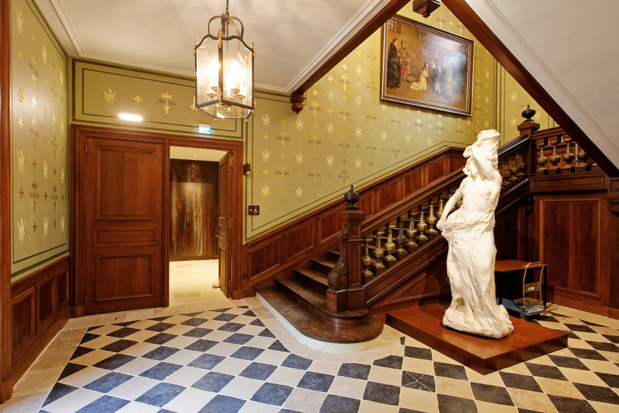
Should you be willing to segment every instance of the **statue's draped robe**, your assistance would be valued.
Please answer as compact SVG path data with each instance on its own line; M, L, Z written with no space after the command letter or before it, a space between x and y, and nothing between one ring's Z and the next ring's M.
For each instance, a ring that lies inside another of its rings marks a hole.
M492 183L472 180L463 188L463 196L467 202L475 201L477 211L459 209L448 216L443 234L449 244L447 263L447 271L451 285L452 301L443 318L443 325L465 332L495 338L501 338L512 332L513 328L505 307L496 303L494 275L496 252L493 231L495 222L494 213L498 200L498 192L495 198L489 200L483 186Z

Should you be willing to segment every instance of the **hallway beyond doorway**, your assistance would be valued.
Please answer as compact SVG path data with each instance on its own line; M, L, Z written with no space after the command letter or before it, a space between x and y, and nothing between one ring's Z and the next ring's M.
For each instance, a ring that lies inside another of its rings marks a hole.
M191 304L206 301L226 300L225 296L219 288L213 288L213 284L218 282L218 259L206 260L176 261L170 263L169 273L170 291L170 306L187 304Z

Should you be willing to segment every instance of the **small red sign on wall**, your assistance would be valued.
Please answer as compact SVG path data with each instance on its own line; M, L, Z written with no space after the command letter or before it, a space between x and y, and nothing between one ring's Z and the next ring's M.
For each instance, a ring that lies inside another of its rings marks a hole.
M248 215L259 215L260 213L260 207L256 205L251 205L249 206L248 207Z

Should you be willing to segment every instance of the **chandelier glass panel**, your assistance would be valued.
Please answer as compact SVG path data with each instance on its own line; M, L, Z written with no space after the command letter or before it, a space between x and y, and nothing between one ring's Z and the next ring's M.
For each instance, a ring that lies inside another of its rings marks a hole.
M230 119L236 118L247 119L253 111L255 106L254 95L254 53L253 42L247 45L243 39L244 29L242 22L238 18L229 16L228 9L228 1L226 1L226 12L220 16L213 16L208 23L208 34L203 37L201 41L196 40L196 45L194 49L196 78L195 106L206 113L215 118ZM211 24L219 19L220 25L216 31L211 31Z

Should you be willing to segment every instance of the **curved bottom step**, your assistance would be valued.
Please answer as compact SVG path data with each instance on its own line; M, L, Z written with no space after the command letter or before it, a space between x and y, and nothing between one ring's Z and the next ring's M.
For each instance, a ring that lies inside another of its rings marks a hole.
M311 338L322 341L337 343L357 343L371 340L379 336L383 330L383 322L372 316L368 316L367 323L362 326L354 328L338 328L323 322L314 315L304 309L283 293L275 288L257 289L258 293L301 333Z

